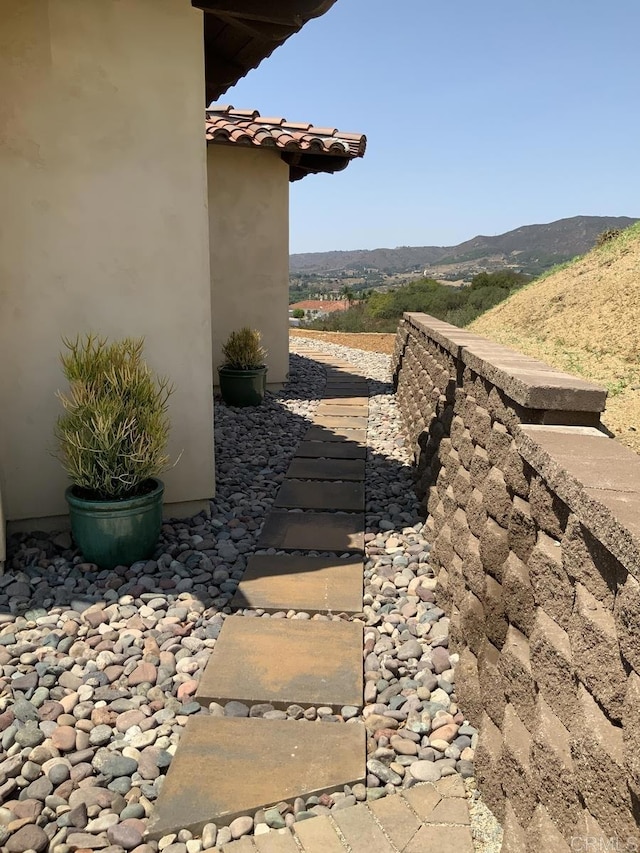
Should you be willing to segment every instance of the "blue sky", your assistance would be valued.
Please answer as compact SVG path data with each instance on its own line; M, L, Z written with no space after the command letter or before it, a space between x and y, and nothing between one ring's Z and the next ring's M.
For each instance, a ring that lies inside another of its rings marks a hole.
M576 215L640 216L640 2L636 0L531 0L521 3L511 0L338 0L330 11L307 26L219 99L238 108L256 108L262 113L368 135L366 156L336 175L309 176L291 186L291 252L407 245L452 245L480 234L498 234L520 226Z

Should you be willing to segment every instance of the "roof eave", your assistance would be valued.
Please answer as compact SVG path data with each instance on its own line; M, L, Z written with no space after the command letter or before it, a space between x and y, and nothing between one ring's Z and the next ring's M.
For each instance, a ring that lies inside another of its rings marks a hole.
M204 11L204 41L206 92L207 104L215 100L240 79L312 19L320 16L329 10L336 0L270 0L269 4L261 0L192 0L192 5Z

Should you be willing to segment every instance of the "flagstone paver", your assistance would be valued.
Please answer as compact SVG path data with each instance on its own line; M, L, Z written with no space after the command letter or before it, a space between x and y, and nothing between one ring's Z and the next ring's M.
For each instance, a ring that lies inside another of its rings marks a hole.
M332 707L337 710L346 705L361 707L363 702L362 623L342 621L303 621L287 619L252 619L237 616L226 619L200 681L195 698L206 707L213 701L223 704L235 700L248 704L269 703L280 710L294 704Z
M345 559L295 555L257 555L249 556L247 568L232 602L232 608L259 608L269 612L293 610L306 612L312 614L317 612L346 613L359 613L362 609L363 579L363 561L358 556Z
M199 833L207 822L213 821L220 826L228 824L240 815L252 814L261 807L283 801L292 802L295 797L341 790L345 784L352 785L364 780L365 729L361 723L347 725L202 716L198 715L189 719L161 790L149 830L150 838L158 838L185 828Z
M365 460L321 459L294 458L291 463L286 473L286 478L297 479L322 480L347 480L364 481L365 471Z
M328 816L321 816L294 824L294 832L304 850L309 853L344 853L345 848L335 829L334 825Z
M367 809L351 808L337 812L333 818L352 853L395 853L394 849L375 820L371 811Z
M360 482L333 482L287 479L282 483L273 506L280 507L325 510L363 511L365 502L364 484Z
M363 405L342 405L326 404L323 402L316 408L315 416L348 417L367 417L368 413L367 407Z
M339 553L364 550L364 515L360 513L346 514L336 514L324 512L315 512L295 513L282 510L272 510L266 518L258 543L258 549L275 548L281 550L329 551Z
M422 825L420 820L410 807L406 800L399 796L388 796L369 803L369 807L377 820L384 828L386 834L394 845L401 850L410 842Z
M331 428L317 425L318 426L311 426L303 438L304 441L339 442L350 442L357 443L364 445L366 441L366 429L354 429L343 427L335 427Z
M363 387L354 383L333 383L325 387L325 399L331 398L336 399L351 399L359 401L368 399L368 388L365 386Z
M366 430L368 417L338 416L316 414L314 416L313 423L331 429L335 428L342 429L357 429Z
M302 441L295 452L295 457L318 458L363 459L366 459L366 448L357 444L344 442L312 441Z

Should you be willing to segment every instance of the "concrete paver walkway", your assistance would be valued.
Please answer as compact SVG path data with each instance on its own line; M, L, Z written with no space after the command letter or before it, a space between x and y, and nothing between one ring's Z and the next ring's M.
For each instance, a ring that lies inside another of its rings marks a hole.
M309 613L356 614L362 609L364 534L364 494L366 425L368 420L367 385L348 364L321 354L308 354L327 365L326 395L289 468L274 507L266 519L257 547L285 551L335 552L336 556L256 554L249 558L247 570L232 603L238 608L261 608L269 612L305 611ZM184 827L198 833L210 821L220 826L278 802L283 813L296 798L341 791L366 779L366 728L358 719L332 724L270 719L199 716L189 720L157 802L149 832L155 839ZM348 705L354 713L363 703L363 622L334 620L261 619L233 616L226 618L195 697L202 704L234 702L243 706L267 705L280 710L292 705L326 706L338 713ZM397 795L331 811L330 815L296 822L291 829L272 830L223 844L224 853L452 853L473 853L465 789L459 777L448 777L433 785L419 784Z
M464 786L459 777L448 777L433 784L427 783L416 786L401 793L347 808L295 824L292 831L288 829L278 830L228 843L222 847L223 853L448 853L473 853L473 843L469 823L469 815Z

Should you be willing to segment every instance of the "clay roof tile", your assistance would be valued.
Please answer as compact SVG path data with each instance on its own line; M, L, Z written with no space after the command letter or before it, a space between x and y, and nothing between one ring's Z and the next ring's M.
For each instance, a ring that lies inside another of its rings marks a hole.
M297 152L301 155L317 155L315 160L307 166L298 162L296 174L290 178L294 180L310 171L335 171L353 159L364 155L366 147L366 138L363 134L342 133L335 128L318 127L302 122L288 122L283 117L262 117L256 110L237 110L233 106L214 104L206 112L205 136L208 142L224 144L237 144L279 149L283 152ZM323 157L327 158L325 165Z

